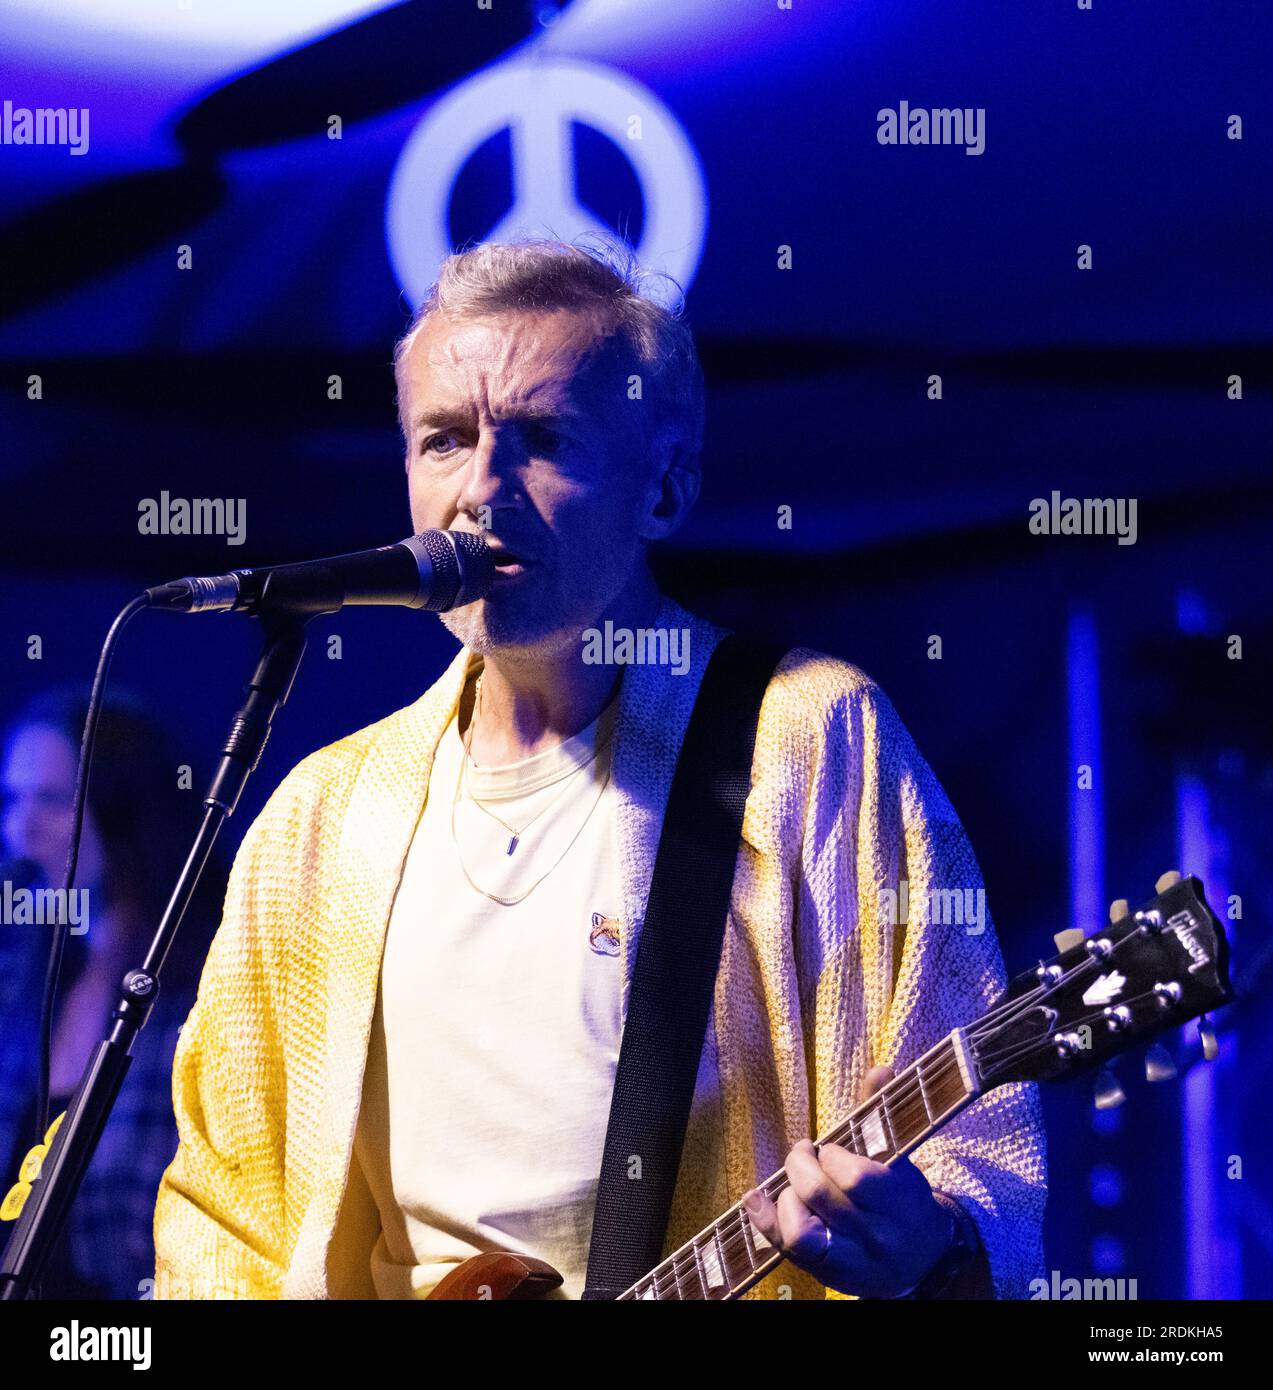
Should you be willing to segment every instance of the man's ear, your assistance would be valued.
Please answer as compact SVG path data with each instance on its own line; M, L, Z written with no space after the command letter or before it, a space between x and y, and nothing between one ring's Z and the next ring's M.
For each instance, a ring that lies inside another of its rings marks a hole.
M647 514L641 534L644 540L664 539L680 528L698 499L701 482L701 471L696 462L689 461L682 441L675 435L665 434L658 437L653 452L658 461L656 471L647 500Z

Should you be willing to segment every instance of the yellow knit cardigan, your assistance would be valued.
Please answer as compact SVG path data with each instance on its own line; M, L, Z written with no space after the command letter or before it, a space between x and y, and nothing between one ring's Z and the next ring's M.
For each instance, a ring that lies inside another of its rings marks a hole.
M245 836L230 876L223 915L174 1058L173 1096L180 1143L159 1188L154 1221L157 1298L375 1298L368 1265L380 1218L352 1149L386 927L439 740L456 709L474 654L463 648L442 677L416 703L307 757L284 779ZM986 1007L1005 980L992 926L980 934L926 920L930 888L980 888L980 870L950 804L883 692L846 661L799 647L786 654L764 696L723 952L669 1224L667 1252L681 1244L781 1165L793 1142L826 1132L852 1108L870 1065L901 1067ZM981 1098L912 1155L932 1185L956 1196L974 1218L987 1250L997 1297L1021 1297L1041 1268L1040 1226L1047 1188L1037 1088L1016 1083ZM707 659L725 631L664 598L655 626L687 632L692 662L684 675L660 665L630 665L624 673L613 761L623 898L624 1012L660 827L678 752ZM838 1298L810 1276L784 1262L747 1297ZM892 926L880 892L909 884L911 922Z

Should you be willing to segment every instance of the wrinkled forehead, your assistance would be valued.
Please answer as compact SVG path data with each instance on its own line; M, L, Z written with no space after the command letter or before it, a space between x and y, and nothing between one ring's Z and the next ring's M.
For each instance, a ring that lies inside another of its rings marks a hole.
M518 311L462 318L435 315L426 320L406 356L405 373L413 411L429 406L483 407L497 413L529 402L583 409L606 402L634 365L628 345L595 314L560 309L547 311Z

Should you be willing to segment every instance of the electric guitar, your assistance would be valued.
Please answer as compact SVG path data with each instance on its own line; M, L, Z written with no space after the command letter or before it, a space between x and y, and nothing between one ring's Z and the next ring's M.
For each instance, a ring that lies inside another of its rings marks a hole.
M1229 1001L1228 950L1222 926L1205 901L1203 884L1190 876L1171 885L1137 911L1084 939L1078 930L1059 935L1060 954L1016 977L986 1014L953 1031L863 1103L820 1140L886 1164L911 1152L982 1094L1006 1083L1062 1080L1098 1068L1117 1054ZM784 1257L751 1222L742 1205L735 1205L620 1295L618 1300L695 1301L736 1299L778 1265ZM561 1276L547 1263L509 1251L490 1251L461 1262L428 1296L434 1299L528 1299L538 1297L561 1284ZM788 1183L784 1169L758 1184L774 1201ZM1214 1035L1201 1024L1207 1057L1214 1055Z

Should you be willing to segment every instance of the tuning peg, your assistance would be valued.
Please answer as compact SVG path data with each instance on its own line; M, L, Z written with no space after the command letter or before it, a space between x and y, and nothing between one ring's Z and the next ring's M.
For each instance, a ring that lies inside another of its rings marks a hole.
M1145 1056L1145 1073L1147 1081L1154 1083L1170 1080L1176 1077L1177 1069L1173 1059L1164 1047L1159 1044L1153 1044L1147 1050Z
M1204 1060L1209 1062L1215 1060L1218 1054L1218 1040L1213 1026L1207 1016L1203 1015L1199 1018L1197 1026Z
M1171 870L1160 876L1154 885L1156 893L1161 894L1182 880L1182 874L1176 870Z
M1083 930L1076 928L1070 928L1054 934L1054 941L1058 951L1062 953L1082 944L1085 938Z
M1094 1090L1094 1104L1096 1109L1101 1110L1114 1109L1123 1104L1126 1099L1125 1094L1115 1075L1108 1069L1103 1069L1097 1077Z

